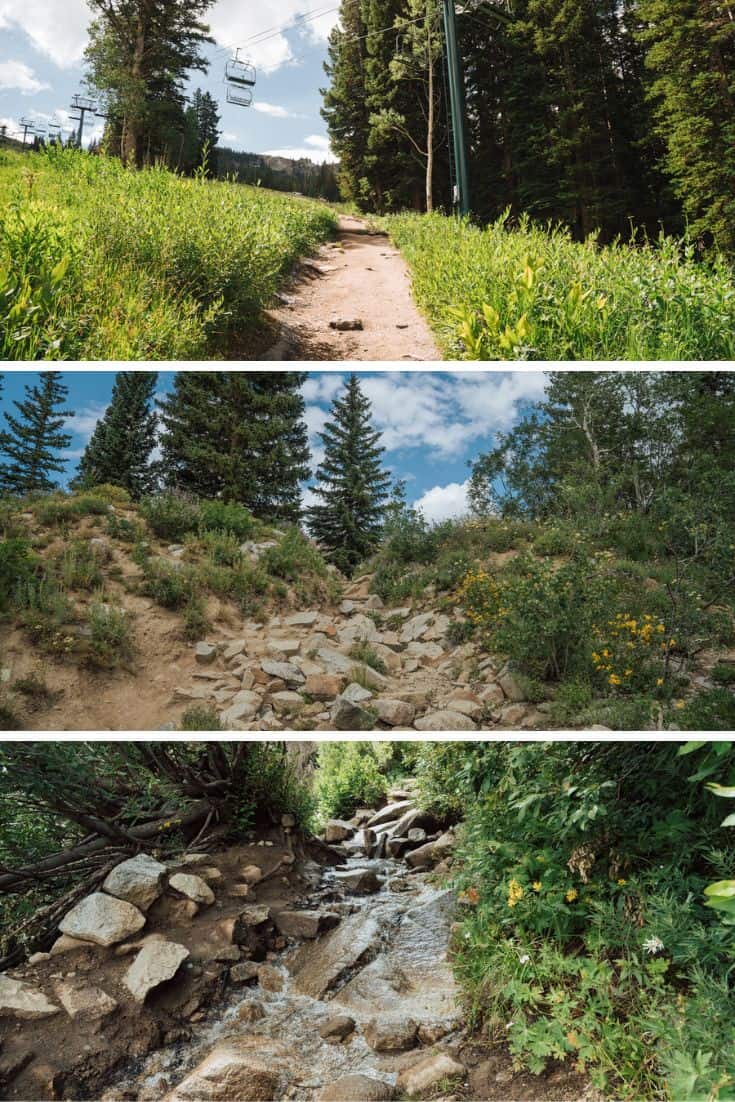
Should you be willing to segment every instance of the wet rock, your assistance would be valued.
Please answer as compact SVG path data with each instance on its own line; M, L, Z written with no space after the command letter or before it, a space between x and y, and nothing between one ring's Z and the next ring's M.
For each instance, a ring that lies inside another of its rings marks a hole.
M347 1015L340 1015L329 1018L319 1029L319 1036L330 1043L337 1043L342 1041L354 1031L355 1027L355 1020L351 1017Z
M371 828L394 821L398 821L405 813L414 808L414 804L412 800L402 800L388 805L380 810L368 821L366 825Z
M305 943L289 961L288 966L293 978L293 987L298 993L320 999L338 983L341 978L354 970L377 945L379 937L379 928L375 919L360 913L344 918L338 927L317 940Z
M261 961L265 959L269 946L269 941L275 933L275 928L269 907L255 905L244 908L232 924L232 941L241 947L247 956L254 960Z
M397 1085L398 1090L406 1094L409 1098L422 1097L428 1091L443 1080L449 1079L459 1076L464 1076L465 1072L464 1066L445 1053L433 1053L426 1056L411 1067L403 1069L398 1076Z
M241 953L239 947L232 945L215 949L212 954L211 958L213 961L226 963L239 961Z
M239 1006L237 1012L237 1017L239 1021L250 1022L254 1022L265 1018L265 1011L262 1003L255 1001L248 1001Z
M287 937L306 939L316 938L320 934L335 927L340 922L340 916L334 912L310 911L283 911L276 915L274 919L277 928L281 934Z
M334 873L337 884L344 890L354 894L371 894L379 891L382 885L380 880L372 869L358 869Z
M145 916L132 904L101 892L94 892L80 901L60 922L59 928L62 933L74 938L104 946L110 946L138 932L145 924Z
M412 868L430 867L444 858L453 851L456 841L454 834L448 831L435 840L425 844L407 854L406 861Z
M279 992L283 990L285 980L283 975L274 965L263 964L259 966L257 974L259 986L265 991L272 992Z
M461 713L450 710L443 710L428 714L416 720L414 724L415 729L425 731L443 731L476 730L476 725L471 719Z
M43 992L9 976L0 973L0 1017L12 1017L22 1020L31 1020L47 1018L60 1012L58 1007L51 1003Z
M307 677L303 689L304 693L310 696L316 701L324 702L332 700L340 693L346 680L343 676L324 674L313 674Z
M257 981L259 965L254 961L244 961L234 965L230 970L229 974L231 982L238 984L243 984Z
M220 1043L166 1098L165 1102L267 1102L281 1095L280 1086L282 1071L275 1065L272 1054L266 1051L262 1038L244 1038ZM283 1058L287 1054L282 1050Z
M277 678L283 681L288 687L297 687L303 685L305 678L303 673L295 666L290 663L267 659L262 659L260 666L262 671L272 678Z
M169 941L150 940L141 950L125 975L123 982L138 1003L143 1003L149 991L160 984L173 978L182 962L189 956L189 951L185 946Z
M108 875L102 885L104 891L137 907L142 911L146 911L162 892L163 879L167 871L166 867L148 854L139 854L116 866Z
M413 828L408 831L407 837L409 842L419 844L425 843L427 837L426 830L422 828Z
M194 649L195 658L197 663L203 665L207 665L211 664L215 661L217 654L217 648L211 644L203 641L197 643Z
M336 730L372 730L375 725L375 718L372 713L342 696L338 696L335 701L330 713L330 719Z
M80 1018L84 1019L99 1020L109 1015L117 1008L118 1004L116 1000L104 992L101 988L93 986L87 987L77 987L70 983L59 983L55 989L56 994L69 1016L74 1020Z
M405 1051L415 1047L418 1041L418 1027L416 1022L411 1019L400 1020L396 1019L372 1019L363 1027L363 1034L368 1045L376 1052L396 1052Z
M414 721L415 710L412 704L397 699L381 698L376 703L378 718L383 722L393 727L410 727Z
M331 819L326 822L324 837L327 843L332 844L343 841L349 837L354 833L354 829L351 823L347 821L335 819Z
M169 886L176 891L198 904L211 905L215 900L214 892L202 878L194 874L178 873L169 879Z
M363 1074L352 1074L338 1079L320 1089L315 1096L315 1102L388 1102L395 1098L395 1089L389 1082Z

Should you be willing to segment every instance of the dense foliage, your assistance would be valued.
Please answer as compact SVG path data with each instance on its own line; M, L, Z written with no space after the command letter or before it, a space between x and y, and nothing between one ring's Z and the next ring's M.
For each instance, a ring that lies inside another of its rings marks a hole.
M0 156L0 353L7 359L188 360L222 355L236 333L239 340L249 340L280 282L298 257L312 250L333 232L336 216L324 206L229 183L182 178L159 167L139 172L124 169L117 159L52 148L41 153L23 156L8 151Z
M69 446L72 436L62 431L66 421L74 412L64 408L69 389L61 382L61 372L48 371L41 374L37 385L26 386L23 400L14 402L16 413L4 412L5 427L0 432L0 490L19 495L47 492L55 487L54 477L64 471L64 464L59 455L60 451Z
M157 416L152 405L158 377L158 372L119 372L116 376L109 405L98 422L79 462L75 483L80 489L105 484L121 485L135 500L154 489L156 480L151 454L156 445Z

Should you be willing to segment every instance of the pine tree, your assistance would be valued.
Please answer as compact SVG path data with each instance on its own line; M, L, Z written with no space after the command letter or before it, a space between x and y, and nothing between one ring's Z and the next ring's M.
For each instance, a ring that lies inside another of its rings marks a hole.
M124 487L135 501L153 490L157 479L151 463L151 454L156 442L157 416L152 404L158 377L158 372L118 372L115 380L110 404L96 427L80 461L74 485L87 487L107 483Z
M332 420L328 422L320 436L325 448L325 457L317 472L317 483L313 491L322 501L307 510L308 525L313 535L324 547L330 558L348 576L376 547L382 530L384 503L388 497L389 477L380 464L384 449L379 445L380 433L373 429L371 419L371 404L360 388L357 376L351 375L344 397L336 398L332 405Z
M300 482L309 477L308 433L303 419L304 403L300 390L307 375L301 372L184 372L177 374L173 392L162 401L162 475L170 486L204 497L241 502L259 516L296 521L300 516Z
M40 492L49 492L56 487L50 475L65 473L65 464L58 453L70 445L72 436L61 431L66 418L74 416L73 412L62 408L66 401L68 389L61 381L61 373L56 371L40 372L40 386L27 386L25 400L14 403L21 417L16 417L6 411L5 417L9 430L4 435L3 448L10 461L6 475L6 486L9 492L21 495Z

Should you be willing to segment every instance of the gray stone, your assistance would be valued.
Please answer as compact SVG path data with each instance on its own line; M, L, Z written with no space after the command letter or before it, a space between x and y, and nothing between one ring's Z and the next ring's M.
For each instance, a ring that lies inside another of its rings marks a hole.
M194 652L197 663L204 665L212 664L215 660L217 655L217 648L211 644L202 641L196 644Z
M354 829L351 823L347 821L335 819L331 819L326 822L324 835L325 841L330 844L339 843L350 837L353 833Z
M379 928L375 918L359 913L345 918L338 927L317 940L306 942L288 962L288 967L293 977L292 986L297 993L320 999L337 985L340 979L356 968L377 944L379 940Z
M447 1054L442 1052L428 1054L416 1063L404 1069L399 1073L397 1084L399 1091L406 1094L409 1098L424 1097L426 1092L443 1080L449 1079L459 1076L464 1076L465 1072L464 1066Z
M374 814L368 821L366 825L370 828L398 820L410 810L414 810L414 801L409 799L389 804Z
M330 712L330 720L337 730L372 730L375 725L375 718L373 714L360 706L346 699L342 696L337 696Z
M274 1041L268 1046L261 1037L247 1037L220 1042L208 1055L166 1098L166 1102L270 1102L281 1095L279 1085L287 1052ZM274 1059L274 1050L278 1051L281 1060Z
M166 867L148 854L139 854L116 866L108 875L102 885L104 891L137 907L142 911L147 911L153 902L161 895L163 879L167 871Z
M347 1015L340 1015L329 1018L319 1029L319 1036L331 1043L341 1042L353 1032L355 1028L355 1020L351 1017Z
M169 879L169 886L189 899L199 904L212 904L215 900L214 892L202 878L193 874L177 873Z
M443 710L428 714L414 721L415 729L423 731L443 731L476 730L476 725L470 718L458 712L450 710Z
M259 963L252 961L244 961L234 965L230 970L229 974L231 982L239 984L254 982L258 976Z
M286 626L303 627L312 627L317 621L320 614L316 611L304 611L293 614L285 619Z
M374 694L369 690L360 685L356 682L352 682L345 687L341 694L344 698L356 704L361 704L372 699Z
M448 856L454 849L456 842L454 834L448 830L437 839L422 846L407 854L406 861L412 868L429 867Z
M379 698L376 703L379 720L393 727L410 727L414 720L415 710L412 704L400 700L388 698Z
M104 992L101 988L93 986L87 987L77 987L70 983L66 982L57 985L55 991L64 1008L72 1019L100 1019L109 1015L117 1008L118 1004L116 1000Z
M59 1013L59 1008L50 1002L43 992L4 974L0 974L0 1017L8 1016L23 1020L43 1019Z
M163 940L150 940L143 946L123 978L123 983L136 1001L142 1004L150 990L162 983L172 979L181 964L189 955L189 950L183 945Z
M70 937L104 946L109 946L123 940L139 931L145 924L145 918L139 909L127 902L101 892L95 892L81 900L62 920L59 925L59 930Z
M332 1081L320 1089L315 1096L315 1102L391 1102L395 1097L395 1089L389 1082L364 1074L351 1074Z
M277 713L282 715L295 714L303 710L305 706L305 702L302 696L295 691L285 690L271 695L270 702L273 708Z
M261 670L270 677L280 679L288 685L292 687L302 685L305 680L304 674L296 667L290 663L278 661L266 658L262 660L260 664Z
M268 651L277 657L281 656L292 657L299 654L301 644L298 639L272 639L267 641L267 647Z
M304 939L313 939L326 930L334 928L340 922L340 916L333 912L293 910L279 912L274 917L275 924L278 930L283 936Z
M361 318L339 318L329 321L330 328L340 331L348 331L363 330L364 326Z
M408 831L407 837L409 842L421 844L426 841L427 836L426 831L422 828L413 828Z
M335 878L339 886L352 894L371 894L380 890L381 882L372 869L355 869L344 872L340 871L335 873Z
M365 1040L372 1049L377 1052L398 1052L408 1050L416 1046L418 1040L417 1036L418 1028L417 1023L411 1019L382 1019L376 1018L366 1023L363 1029Z
M514 676L506 667L500 673L497 678L497 682L502 689L506 697L512 702L517 703L526 701L526 694Z

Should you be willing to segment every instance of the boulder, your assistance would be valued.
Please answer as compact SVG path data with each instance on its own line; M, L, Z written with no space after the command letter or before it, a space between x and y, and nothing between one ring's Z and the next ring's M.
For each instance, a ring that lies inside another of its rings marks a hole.
M482 704L476 697L471 694L465 694L460 696L452 696L447 703L447 707L451 710L464 715L475 721L479 721L482 717L484 709Z
M259 985L264 991L273 992L279 992L283 989L285 980L283 975L275 966L268 964L261 964L258 969L257 973Z
M422 828L413 828L408 831L407 837L409 842L417 844L421 844L425 842L427 838L426 831Z
M279 714L294 714L300 712L305 706L305 702L303 698L299 693L289 690L285 690L271 695L270 702L274 710Z
M317 940L306 942L289 960L287 965L292 975L292 986L297 993L320 999L337 985L341 978L357 967L379 942L379 926L374 918L358 913L344 918L339 926Z
M259 964L254 961L243 961L234 965L230 970L229 974L231 982L239 984L254 982L258 977Z
M337 696L330 712L330 721L337 730L372 730L375 725L375 718L372 713L342 696Z
M393 821L397 821L407 812L414 809L414 801L409 799L399 801L389 804L377 812L368 821L366 825L370 828Z
M268 659L263 659L260 664L261 670L271 678L277 678L281 680L288 686L294 687L301 686L305 680L303 673L296 667L290 663Z
M240 876L247 884L252 885L256 884L261 879L263 874L261 868L255 865L247 865L242 868L240 872Z
M225 646L222 652L223 657L226 661L231 662L235 659L246 653L246 641L243 639L233 641Z
M505 695L500 685L494 682L490 682L478 692L478 699L485 705L493 706L498 705L502 705L505 699Z
M329 844L338 843L345 840L353 834L354 829L350 822L336 819L331 819L326 822L324 837L325 841Z
M203 641L197 643L194 650L195 658L197 663L203 665L208 665L213 663L217 656L217 648L213 645Z
M292 910L280 912L273 917L277 929L283 936L304 939L312 939L324 932L335 927L340 922L340 917L336 912Z
M456 843L455 836L451 831L447 831L437 839L423 845L407 854L406 861L412 868L431 867L451 853Z
M80 901L62 920L59 925L59 930L70 937L108 947L138 932L145 924L145 917L138 908L127 902L101 892L94 892Z
M166 1096L165 1102L267 1102L281 1096L280 1084L282 1073L264 1044L262 1038L241 1038L220 1043L209 1054L183 1081Z
M314 673L308 676L303 688L304 693L310 696L317 701L331 701L341 692L345 682L344 676Z
M314 1096L316 1102L388 1102L395 1098L395 1089L389 1082L364 1074L352 1074L340 1078L321 1088Z
M162 983L172 979L181 964L189 955L189 951L184 945L164 940L150 940L142 948L123 978L123 982L136 1001L142 1004L150 990Z
M178 873L169 879L169 886L176 891L198 904L211 905L215 900L214 892L202 878L193 874Z
M385 689L389 685L388 678L367 664L358 664L352 666L352 676L359 675L369 689L379 692Z
M366 1023L363 1029L363 1034L368 1045L376 1052L399 1052L408 1050L416 1046L418 1040L417 1036L418 1028L417 1023L411 1019L386 1019L374 1018Z
M313 627L319 617L318 611L303 611L293 614L285 619L286 626L303 627Z
M362 704L373 698L374 693L355 682L351 682L343 689L341 694L343 698L357 704Z
M88 949L92 946L90 942L62 934L53 944L49 952L49 956L53 957L68 952L76 951L84 949Z
M334 1017L330 1017L319 1029L319 1034L321 1038L331 1043L337 1043L342 1041L354 1031L355 1027L355 1020L351 1017L347 1015L339 1015Z
M407 653L412 657L425 660L430 663L432 663L443 657L444 653L443 649L437 643L431 642L413 642L408 644L407 649Z
M298 655L300 650L301 644L299 639L270 639L267 643L267 650L277 658L282 656L291 657Z
M512 673L505 667L500 673L497 678L497 683L502 689L507 699L512 702L519 703L526 701L526 694Z
M428 1054L416 1063L400 1072L396 1084L399 1091L410 1098L419 1097L425 1097L425 1093L442 1081L459 1076L464 1076L465 1072L464 1066L447 1054L442 1052Z
M400 700L388 698L379 698L376 703L379 720L393 727L410 727L414 720L415 710L412 704Z
M338 885L344 890L353 894L371 894L379 891L382 885L380 880L372 869L356 869L343 872L335 872L335 878Z
M163 879L167 871L166 867L148 854L139 854L116 866L108 875L102 885L104 891L137 907L142 911L146 911L162 892Z
M402 643L409 644L414 641L420 640L433 620L433 613L424 613L413 617L405 622L400 637Z
M316 653L316 660L326 667L329 672L348 674L355 668L355 661L334 648L326 646L321 646Z
M228 708L221 713L221 720L225 725L250 720L256 716L262 705L262 699L259 694L251 690L241 690L235 694Z
M81 1019L99 1020L109 1015L117 1008L118 1004L116 1000L104 992L101 988L93 986L87 987L78 987L68 982L56 984L55 993L72 1020Z
M425 731L443 731L476 730L476 725L470 718L458 712L450 710L444 710L428 714L416 720L414 724L415 729Z
M54 1015L60 1012L58 1007L51 1003L43 992L4 974L0 974L0 1017L8 1016L23 1020L43 1019Z

